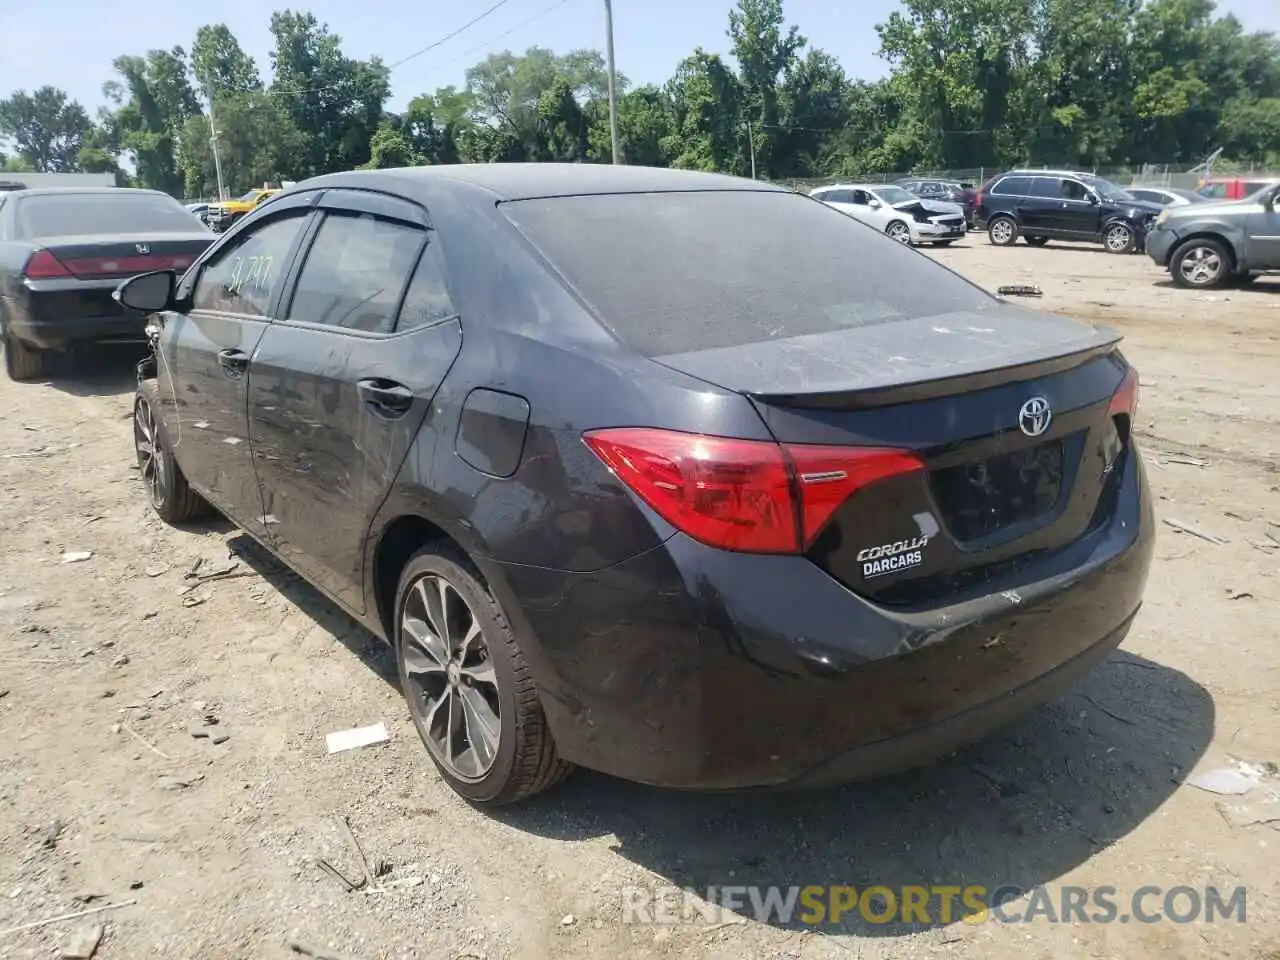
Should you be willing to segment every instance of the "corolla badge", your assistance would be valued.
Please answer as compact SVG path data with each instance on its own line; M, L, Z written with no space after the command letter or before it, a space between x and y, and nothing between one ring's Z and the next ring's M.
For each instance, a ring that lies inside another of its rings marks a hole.
M1040 395L1026 401L1019 410L1018 423L1021 430L1027 437L1039 437L1047 431L1052 421L1052 412L1048 400Z

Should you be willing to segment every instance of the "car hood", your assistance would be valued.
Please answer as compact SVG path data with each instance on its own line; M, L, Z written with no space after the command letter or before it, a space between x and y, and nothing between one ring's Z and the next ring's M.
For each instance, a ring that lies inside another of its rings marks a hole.
M1119 209L1133 213L1149 214L1154 215L1168 208L1164 205L1144 200L1131 199L1133 200L1121 200L1109 201L1111 205Z
M1247 199L1209 201L1197 203L1188 203L1165 209L1171 209L1170 219L1177 218L1224 215L1231 216L1240 216L1250 212L1257 212L1261 211L1261 206Z
M893 205L895 209L905 212L913 212L917 207L928 213L934 215L943 214L963 214L963 209L959 204L947 201L931 199L916 198L911 200L905 200Z

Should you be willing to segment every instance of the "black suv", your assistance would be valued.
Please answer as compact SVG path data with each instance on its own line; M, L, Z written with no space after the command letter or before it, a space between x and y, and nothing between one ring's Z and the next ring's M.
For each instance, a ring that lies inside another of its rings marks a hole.
M1036 171L1011 171L992 178L978 191L975 206L975 227L987 230L991 243L1003 246L1013 245L1020 235L1032 246L1044 246L1050 239L1101 243L1109 253L1126 254L1142 249L1145 234L1163 208L1158 204L1137 200L1123 189L1101 178L1085 173L1040 170Z

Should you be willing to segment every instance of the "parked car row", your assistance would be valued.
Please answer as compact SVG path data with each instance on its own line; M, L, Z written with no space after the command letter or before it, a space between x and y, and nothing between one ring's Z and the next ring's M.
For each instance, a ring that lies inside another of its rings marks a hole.
M769 184L696 172L599 165L499 164L350 172L306 181L254 209L218 239L201 232L162 254L195 262L136 263L169 239L144 213L191 215L143 191L112 211L113 239L60 241L87 216L61 198L10 195L2 221L21 234L6 250L5 333L29 328L49 295L48 326L79 309L76 282L110 284L131 332L148 331L134 407L134 454L155 512L176 524L219 510L393 648L410 717L443 780L472 803L509 804L551 786L577 766L678 789L809 786L870 777L935 760L1061 691L1109 655L1125 636L1141 603L1154 539L1152 507L1133 433L1139 384L1112 331L1000 300L901 244L963 235L963 215L887 188L856 186L867 202L833 198L826 206ZM844 202L891 219L873 229L829 208ZM100 198L82 191L76 201L101 216ZM119 284L124 268L152 268Z
M1144 183L1124 188L1092 174L1063 170L1012 170L993 177L975 191L960 182L910 178L893 185L841 184L816 188L809 195L884 231L901 242L948 244L964 233L940 235L937 231L944 218L951 224L958 213L969 229L983 230L994 245L1010 246L1020 241L1041 248L1053 240L1096 243L1112 254L1146 253L1161 267L1169 271L1177 284L1196 289L1249 281L1264 272L1280 269L1280 178L1210 180L1194 191Z

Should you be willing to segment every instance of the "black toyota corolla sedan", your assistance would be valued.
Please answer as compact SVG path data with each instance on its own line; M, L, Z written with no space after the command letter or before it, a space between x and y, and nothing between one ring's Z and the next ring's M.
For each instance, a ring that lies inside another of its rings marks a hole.
M461 795L478 803L512 803L550 786L575 765L675 789L819 785L875 776L934 760L1057 693L1105 658L1126 634L1140 606L1154 539L1150 500L1132 433L1138 382L1111 331L1002 302L908 248L815 200L758 182L701 173L617 166L503 164L339 173L300 183L239 223L183 274L150 272L121 285L125 305L152 313L153 356L141 364L135 423L137 456L156 511L174 523L215 507L394 647L411 716L442 777Z

